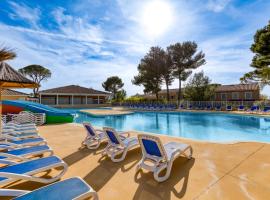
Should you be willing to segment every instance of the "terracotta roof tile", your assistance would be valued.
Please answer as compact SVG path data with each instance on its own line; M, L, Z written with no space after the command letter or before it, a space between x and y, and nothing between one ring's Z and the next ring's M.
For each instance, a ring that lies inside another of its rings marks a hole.
M28 94L21 92L13 90L7 89L2 89L1 91L1 95L4 96L28 96Z
M50 93L61 94L61 93L68 94L106 94L108 95L109 93L101 91L95 90L91 88L82 87L77 85L70 85L66 86L60 87L44 90L39 92L42 94Z
M217 87L216 92L225 92L242 91L253 91L258 90L260 89L258 84L256 83L252 83L250 84L243 84L227 85L222 85Z

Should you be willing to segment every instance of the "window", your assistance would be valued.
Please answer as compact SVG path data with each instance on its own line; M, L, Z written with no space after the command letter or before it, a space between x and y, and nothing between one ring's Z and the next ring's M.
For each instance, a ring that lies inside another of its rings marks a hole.
M245 99L252 99L253 97L252 92L245 92Z
M221 93L221 99L222 101L226 101L227 99L227 94L225 93Z
M237 92L232 92L232 99L235 100L239 99L239 93Z

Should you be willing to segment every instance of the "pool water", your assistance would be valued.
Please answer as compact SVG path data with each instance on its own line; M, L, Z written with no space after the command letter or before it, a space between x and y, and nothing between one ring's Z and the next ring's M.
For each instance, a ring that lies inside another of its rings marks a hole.
M177 113L147 112L136 112L132 114L120 116L114 116L96 117L83 113L77 112L76 116L74 120L78 123L86 122L90 122L95 126L101 126L99 127L107 126L115 128L117 130L127 131L128 130L134 130L180 137L189 138L197 140L201 140L217 142L244 141L253 141L270 142L270 118L242 115L207 112L181 112Z

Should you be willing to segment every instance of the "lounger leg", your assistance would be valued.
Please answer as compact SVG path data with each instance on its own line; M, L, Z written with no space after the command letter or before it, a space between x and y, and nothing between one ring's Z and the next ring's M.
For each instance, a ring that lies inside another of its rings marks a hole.
M127 155L128 148L125 148L124 151L117 153L118 154L113 153L111 156L111 160L114 162L119 162L125 159L126 153ZM115 157L120 154L122 153L122 156L120 158L116 159Z
M166 164L155 171L154 172L154 179L159 182L162 182L168 179L170 175L172 166L172 162L168 162L170 163L167 165ZM166 173L165 175L160 177L159 174L165 169L166 169Z
M88 149L97 149L100 145L101 141L100 143L100 140L93 140L91 141L86 141L86 145Z

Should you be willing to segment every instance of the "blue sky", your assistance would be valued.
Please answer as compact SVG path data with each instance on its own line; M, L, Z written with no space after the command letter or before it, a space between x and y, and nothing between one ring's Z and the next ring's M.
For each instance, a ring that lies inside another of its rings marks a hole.
M171 44L188 40L196 41L199 47L206 55L207 64L201 67L197 71L203 70L216 83L228 84L239 83L239 78L246 72L252 70L249 66L253 55L248 49L253 41L253 36L256 30L265 26L270 18L270 0L207 0L203 1L197 0L147 0L143 1L133 0L60 0L55 1L33 0L8 1L2 0L0 4L0 44L14 48L18 55L16 59L8 62L16 69L32 64L39 64L48 68L52 71L52 78L42 84L42 89L74 84L90 87L102 90L101 84L108 76L117 75L122 78L125 84L124 88L130 95L142 92L143 88L132 85L131 80L137 73L137 66L140 60L151 46L160 46L165 48ZM170 88L176 88L178 84L176 80ZM263 93L270 93L269 88L265 88Z

